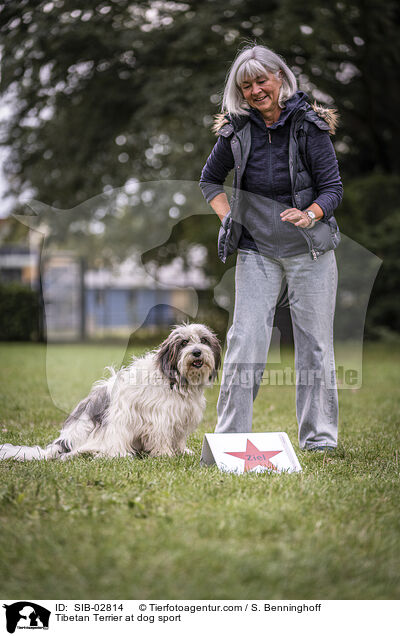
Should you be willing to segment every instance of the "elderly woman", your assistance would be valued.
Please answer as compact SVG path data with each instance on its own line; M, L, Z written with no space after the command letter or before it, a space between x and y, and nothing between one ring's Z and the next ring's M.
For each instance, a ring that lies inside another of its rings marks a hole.
M253 402L257 394L267 359L276 305L284 282L287 286L295 342L296 404L300 448L312 450L330 450L337 446L338 408L333 342L333 324L337 282L337 270L334 249L341 240L333 212L342 199L342 187L336 157L330 138L336 123L335 111L309 104L305 93L297 90L296 78L280 56L263 46L247 47L238 54L227 77L222 104L223 114L218 116L215 128L218 139L203 169L200 183L204 196L222 221L218 243L218 253L222 260L237 250L235 306L233 322L227 336L227 348L217 409L218 421L216 432L251 432ZM233 195L229 203L222 184L231 170L234 170Z

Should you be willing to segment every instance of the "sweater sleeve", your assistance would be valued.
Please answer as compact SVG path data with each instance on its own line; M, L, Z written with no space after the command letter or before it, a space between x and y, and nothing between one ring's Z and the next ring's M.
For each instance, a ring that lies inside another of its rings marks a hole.
M223 184L228 174L234 166L234 159L230 144L230 139L220 136L207 160L202 172L199 184L205 199L209 202L217 195L224 192Z
M339 172L338 164L334 148L328 132L320 129L314 125L310 125L307 137L307 144L306 149L307 161L310 168L314 186L317 195L314 201L323 209L325 219L331 217L334 211L342 200L343 192L343 188Z

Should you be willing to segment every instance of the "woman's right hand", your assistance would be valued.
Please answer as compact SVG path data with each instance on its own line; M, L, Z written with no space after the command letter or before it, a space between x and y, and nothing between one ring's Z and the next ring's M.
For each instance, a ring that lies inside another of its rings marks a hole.
M221 223L222 223L225 217L230 211L230 206L227 197L225 193L220 193L213 198L210 202L211 206L216 213L220 219Z

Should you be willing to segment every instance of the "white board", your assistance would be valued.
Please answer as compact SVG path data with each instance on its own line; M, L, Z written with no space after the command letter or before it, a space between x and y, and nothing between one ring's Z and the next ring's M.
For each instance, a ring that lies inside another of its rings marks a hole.
M267 433L240 433L206 434L203 441L201 463L207 465L217 464L218 468L223 471L234 472L238 474L246 472L255 472L259 473L268 471L272 473L291 472L298 472L302 470L288 435L284 432L269 432Z

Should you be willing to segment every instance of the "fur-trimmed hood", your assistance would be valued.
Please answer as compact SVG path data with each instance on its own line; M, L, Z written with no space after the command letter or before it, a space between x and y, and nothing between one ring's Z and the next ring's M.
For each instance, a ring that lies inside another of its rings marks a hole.
M317 116L328 124L329 128L329 134L334 135L336 131L339 121L339 114L335 108L329 108L315 102L309 105ZM226 113L220 113L214 116L214 122L212 126L212 131L216 134L218 134L221 128L226 124L231 123L231 117ZM247 118L247 115L239 116L239 117Z
M336 108L328 108L314 102L311 106L316 114L322 119L329 125L329 133L333 136L336 132L336 130L339 123L339 115Z

